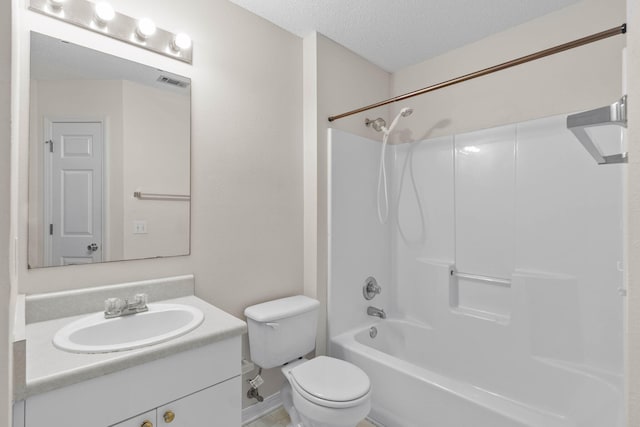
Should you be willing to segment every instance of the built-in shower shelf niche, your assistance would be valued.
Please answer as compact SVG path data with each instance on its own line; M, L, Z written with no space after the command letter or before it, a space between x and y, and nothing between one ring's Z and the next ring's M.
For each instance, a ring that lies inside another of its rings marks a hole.
M453 313L493 322L503 325L509 325L511 318L513 300L510 280L467 274L458 274L453 268L450 273L449 292L449 306Z

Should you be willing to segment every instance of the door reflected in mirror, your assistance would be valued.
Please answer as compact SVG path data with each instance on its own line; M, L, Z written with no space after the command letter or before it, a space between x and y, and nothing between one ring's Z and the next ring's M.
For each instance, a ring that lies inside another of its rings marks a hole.
M29 159L29 231L28 252L29 268L184 255L190 252L190 79L40 34L31 32L31 44Z

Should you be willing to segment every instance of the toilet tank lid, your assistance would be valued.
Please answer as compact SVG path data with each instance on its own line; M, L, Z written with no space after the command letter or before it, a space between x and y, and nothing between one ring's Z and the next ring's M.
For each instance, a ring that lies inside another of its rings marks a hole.
M270 301L248 307L243 311L246 317L258 322L270 322L294 316L317 309L319 305L319 301L302 295L299 295Z

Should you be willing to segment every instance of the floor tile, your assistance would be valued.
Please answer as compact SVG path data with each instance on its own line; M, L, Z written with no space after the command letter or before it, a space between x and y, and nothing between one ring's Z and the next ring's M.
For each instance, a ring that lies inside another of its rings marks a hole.
M284 408L281 407L250 423L245 425L245 427L286 427L290 420ZM365 420L360 422L357 427L376 427L375 425Z

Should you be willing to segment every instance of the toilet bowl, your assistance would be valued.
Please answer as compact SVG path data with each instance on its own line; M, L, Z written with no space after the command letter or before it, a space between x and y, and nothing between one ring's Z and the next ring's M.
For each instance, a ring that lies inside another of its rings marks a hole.
M321 356L308 360L302 357L315 349L318 301L304 296L295 296L267 302L246 308L244 313L247 318L251 358L257 366L268 369L280 366L283 374L287 380L281 392L284 408L289 414L292 422L289 427L354 427L369 414L371 406L371 383L365 372L351 363L331 357Z
M364 419L371 409L371 388L369 378L361 369L350 363L334 358L322 356L309 360L303 359L282 367L282 372L287 380L281 393L283 405L289 414L292 421L291 427L355 427L360 421Z

